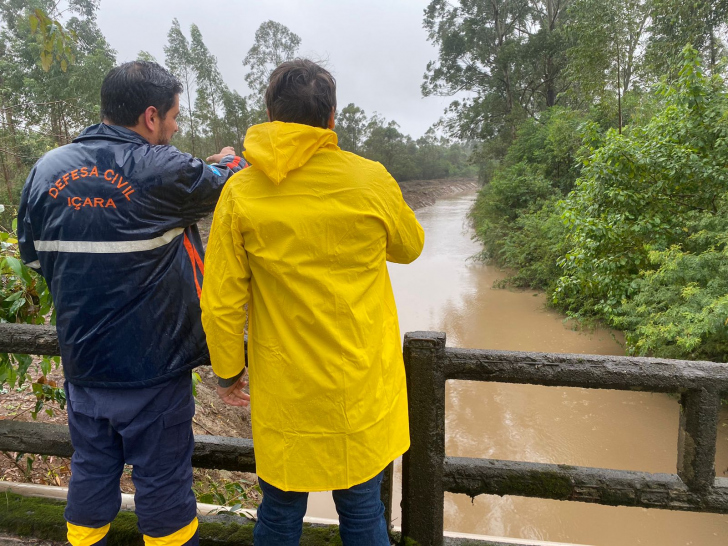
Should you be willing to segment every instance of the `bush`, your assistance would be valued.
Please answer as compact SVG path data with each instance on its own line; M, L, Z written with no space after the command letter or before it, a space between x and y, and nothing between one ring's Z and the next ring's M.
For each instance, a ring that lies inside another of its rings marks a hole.
M17 219L14 219L11 230L0 229L0 270L2 277L0 288L0 323L20 323L43 324L47 319L55 325L55 314L49 289L43 277L26 267L20 259L16 238ZM63 390L44 379L53 366L58 367L60 363L60 358L44 356L37 365L33 367L33 358L29 355L0 353L0 389L23 387L26 382L30 382L37 401L33 414L34 419L48 400L58 404L62 409L65 404L65 395ZM37 382L32 382L31 372L32 367L43 375ZM4 213L4 207L0 205L0 214ZM52 414L50 407L47 412Z
M728 361L728 254L728 195L721 200L720 213L716 215L700 215L688 228L692 233L682 244L673 246L666 250L649 252L648 258L655 269L643 272L634 283L634 297L625 300L613 318L614 324L626 331L630 352L639 355L657 355L670 358L700 359Z
M689 47L683 51L684 63L676 86L663 86L659 92L666 102L663 108L645 127L631 127L621 135L610 129L599 148L593 147L574 190L563 203L563 216L568 228L567 242L569 250L559 263L564 270L552 300L564 309L581 315L595 314L613 322L624 302L633 298L642 285L636 279L657 267L653 252L663 252L686 241L693 233L696 218L719 214L717 200L728 186L728 105L722 79L703 76L697 52Z

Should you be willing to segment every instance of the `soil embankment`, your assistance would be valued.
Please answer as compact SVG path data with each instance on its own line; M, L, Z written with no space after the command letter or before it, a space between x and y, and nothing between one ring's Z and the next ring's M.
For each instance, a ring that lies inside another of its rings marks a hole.
M414 210L428 206L433 205L437 199L469 190L474 190L480 187L476 178L454 178L452 179L422 180L416 180L401 182L400 185L405 200L410 206Z

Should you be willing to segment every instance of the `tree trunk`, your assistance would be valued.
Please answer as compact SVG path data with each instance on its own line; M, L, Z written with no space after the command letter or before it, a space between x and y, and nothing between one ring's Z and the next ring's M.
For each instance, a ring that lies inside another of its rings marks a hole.
M195 131L194 110L192 101L191 100L190 79L189 74L189 70L187 67L185 70L185 85L188 103L188 112L190 127L191 143L191 147L192 155L196 158Z
M556 93L553 74L553 61L552 57L548 57L546 67L547 65L546 76L546 106L551 107L555 105L556 97Z
M13 148L13 152L17 155L14 156L16 167L19 171L23 169L22 159L19 154L17 139L17 134L11 110L8 108L4 108L6 126L10 134Z
M619 43L617 43L616 53L617 55L617 81L618 103L618 131L621 136L622 132L622 127L623 123L622 114L622 96L621 92L622 88L621 75L621 71L620 54Z
M5 154L0 152L0 162L2 169L5 182L8 194L8 203L13 205L13 197L11 177L6 163Z

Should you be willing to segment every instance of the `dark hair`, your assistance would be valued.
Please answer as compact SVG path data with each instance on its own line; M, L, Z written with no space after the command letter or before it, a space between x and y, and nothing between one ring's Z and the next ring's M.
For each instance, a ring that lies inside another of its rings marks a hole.
M304 124L316 127L328 128L328 123L332 110L336 108L336 81L329 72L312 61L304 59L297 59L282 63L271 74L268 87L265 94L265 101L271 121L278 121Z
M183 89L179 81L168 71L156 63L144 61L131 61L116 67L107 74L101 86L101 118L117 125L130 127L137 124L139 117L150 106L154 106L163 119L175 103L175 96L181 93Z

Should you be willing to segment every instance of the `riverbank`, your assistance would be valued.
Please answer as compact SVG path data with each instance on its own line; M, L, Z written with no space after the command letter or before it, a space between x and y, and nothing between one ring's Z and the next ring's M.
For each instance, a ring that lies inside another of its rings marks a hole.
M451 179L423 180L416 180L401 182L400 186L405 200L413 210L415 210L433 205L438 199L467 191L472 191L480 188L476 178L453 178Z

